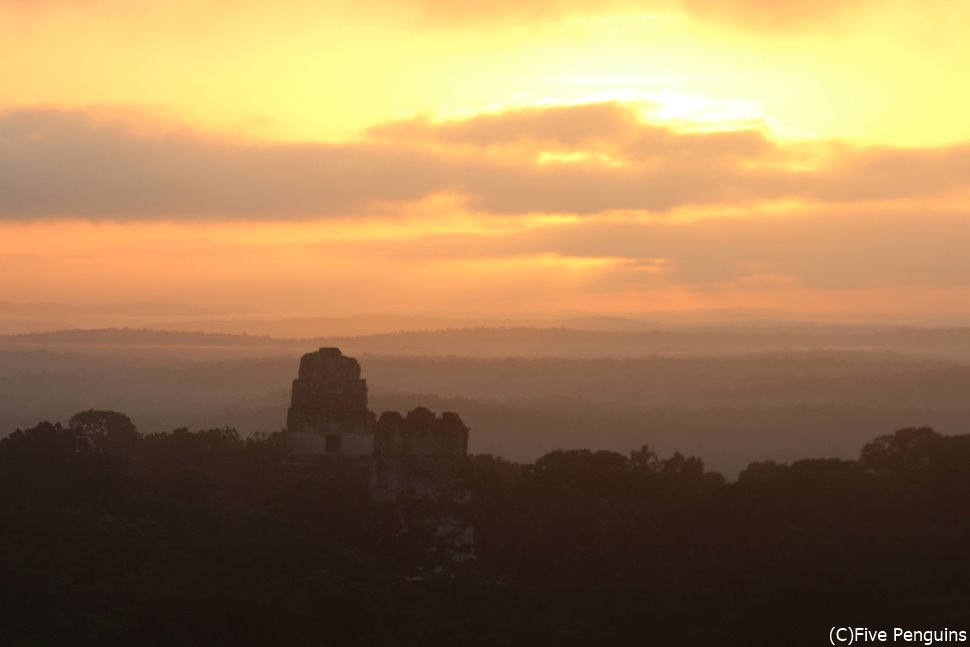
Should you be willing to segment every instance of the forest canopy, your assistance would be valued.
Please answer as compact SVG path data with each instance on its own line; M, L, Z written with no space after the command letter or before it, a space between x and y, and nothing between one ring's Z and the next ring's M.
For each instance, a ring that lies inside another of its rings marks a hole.
M460 639L461 644L623 644L654 639L674 646L743 635L753 621L766 629L801 627L806 644L816 644L824 629L843 617L956 624L965 608L970 524L965 512L970 490L970 436L944 436L929 428L906 428L872 440L855 460L817 458L785 463L754 462L733 482L707 470L698 458L676 454L662 458L645 446L627 453L559 449L525 465L486 455L470 456L467 476L472 497L466 513L475 530L477 560L446 570L428 571L428 556L435 539L402 525L399 506L372 502L366 492L324 468L295 475L284 465L282 433L243 438L232 428L140 434L126 414L89 410L73 415L66 424L44 422L0 438L0 509L6 530L0 537L0 641L4 644L271 644L442 644Z

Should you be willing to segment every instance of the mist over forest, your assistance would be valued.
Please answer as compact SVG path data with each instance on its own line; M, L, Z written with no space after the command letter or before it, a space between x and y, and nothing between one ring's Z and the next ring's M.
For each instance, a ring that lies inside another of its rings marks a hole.
M56 331L0 336L0 428L5 433L46 420L65 420L75 412L93 408L123 411L148 432L228 426L245 435L274 432L284 426L290 386L300 354L322 346L337 346L360 359L373 410L407 410L419 405L459 413L472 430L470 452L529 462L552 450L566 448L624 451L646 444L663 452L682 451L702 458L707 466L732 478L752 460L792 461L807 457L849 458L874 436L908 426L930 426L948 435L970 432L970 359L970 328L903 328L791 324L725 326L681 326L648 331L588 330L561 328L471 328L385 333L352 337L278 338L268 336L110 328Z
M0 647L384 647L669 647L856 644L938 645L970 642L970 124L968 0L392 0L349 2L243 0L0 0Z

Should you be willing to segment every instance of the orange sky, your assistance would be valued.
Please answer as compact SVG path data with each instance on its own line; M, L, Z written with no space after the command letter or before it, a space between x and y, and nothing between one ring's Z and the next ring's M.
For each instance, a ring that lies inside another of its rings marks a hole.
M248 306L279 314L398 313L528 315L563 312L622 313L705 308L769 308L802 312L965 315L970 321L970 262L964 248L970 231L970 91L962 80L969 51L970 6L961 1L638 0L594 3L572 0L293 2L206 0L127 3L113 0L0 0L0 301L118 302L161 301Z

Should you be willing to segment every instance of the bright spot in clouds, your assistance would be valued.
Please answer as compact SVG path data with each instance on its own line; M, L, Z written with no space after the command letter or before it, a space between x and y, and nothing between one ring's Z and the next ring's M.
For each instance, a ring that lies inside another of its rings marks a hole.
M913 310L970 315L962 241L970 236L970 96L963 82L970 44L963 33L968 11L962 1L767 3L754 0L637 0L597 3L562 0L474 3L412 0L402 3L294 3L194 1L10 3L0 2L0 300L185 300L295 310L308 290L336 314L399 309L442 313L639 312L653 308L758 307L832 312Z

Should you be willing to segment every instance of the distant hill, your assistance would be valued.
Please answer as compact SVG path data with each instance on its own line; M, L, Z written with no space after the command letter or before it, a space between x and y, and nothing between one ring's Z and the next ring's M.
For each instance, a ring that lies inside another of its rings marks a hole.
M475 328L555 328L562 327L579 330L636 332L664 328L656 322L626 317L598 316L566 318L484 318L384 315L357 315L342 317L237 318L217 318L161 323L147 327L161 329L187 331L199 331L232 334L264 335L286 338L350 337L401 332L421 332Z
M74 351L94 349L104 352L159 352L177 356L185 351L190 353L205 352L214 355L292 355L324 346L336 346L351 354L490 357L641 357L653 355L707 355L830 350L902 353L961 361L970 360L970 328L930 329L907 328L874 330L868 329L820 328L811 330L762 327L704 328L699 327L641 331L600 331L565 328L469 328L426 331L411 331L355 336L325 336L309 338L281 338L259 335L213 333L126 328L77 329L15 335L0 335L0 349L68 349Z
M78 328L101 328L125 326L144 328L169 328L169 325L156 325L156 321L170 323L189 318L255 317L259 311L243 306L204 306L174 302L151 302L84 304L72 304L41 302L30 303L24 302L0 301L0 334L16 334Z
M275 339L267 336L251 336L247 334L228 334L128 328L99 328L97 329L70 329L54 331L8 335L0 335L0 344L29 344L33 345L56 344L79 345L162 345L225 346L282 345L296 342L296 340Z
M0 301L0 316L37 317L52 316L56 317L73 316L192 316L238 315L255 313L255 309L239 306L203 306L173 302L143 302L92 304L80 305L57 303L31 303Z

